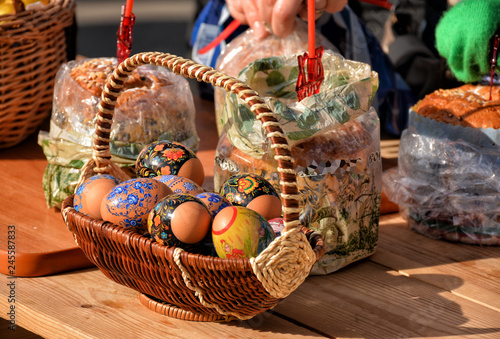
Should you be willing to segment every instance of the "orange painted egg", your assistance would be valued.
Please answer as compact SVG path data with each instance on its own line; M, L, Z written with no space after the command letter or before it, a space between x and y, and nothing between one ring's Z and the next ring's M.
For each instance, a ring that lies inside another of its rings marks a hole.
M220 211L214 219L212 226L212 239L217 253L220 258L250 258L258 256L275 238L274 232L270 225L261 215L254 211L242 206L229 206Z
M103 200L101 204L101 213L103 220L108 221L123 227L133 229L142 233L147 229L147 220L150 210L156 206L160 200L172 192L166 185L152 178L138 178L125 181L113 187Z
M248 173L231 176L221 187L220 194L230 201L234 205L244 206L255 211L263 216L267 220L280 217L282 209L281 201L275 189L267 180L260 176Z
M101 202L113 187L120 183L119 179L118 179L113 176L105 174L106 175L98 174L100 175L95 175L87 179L76 189L73 203L75 210L96 219L101 219L101 214L100 210Z
M182 193L194 195L204 192L204 189L193 181L184 177L179 176L175 175L163 175L154 177L153 178L163 183L169 187L174 193Z
M202 187L205 175L201 161L196 157L195 153L188 148L177 142L169 141L157 141L145 147L140 153L136 161L136 172L139 177L152 177L162 175L178 175L190 179Z

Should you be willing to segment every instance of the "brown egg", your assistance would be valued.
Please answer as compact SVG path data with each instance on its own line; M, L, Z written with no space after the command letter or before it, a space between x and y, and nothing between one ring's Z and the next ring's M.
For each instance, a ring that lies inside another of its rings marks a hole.
M202 186L205 178L204 169L201 162L198 158L191 158L184 163L180 169L177 175L183 177L187 178L193 181L200 186Z
M96 175L87 179L76 189L73 203L75 210L96 219L102 219L100 210L101 202L106 195L110 192L113 187L120 183L118 179L110 175Z
M266 220L270 220L276 218L281 217L282 207L281 201L279 197L272 195L260 195L251 200L246 207L250 209L255 211L263 216Z
M207 234L211 226L212 218L205 206L195 201L186 201L178 206L175 210L171 220L171 225L172 231L177 239L182 242L188 244L194 244L200 242Z

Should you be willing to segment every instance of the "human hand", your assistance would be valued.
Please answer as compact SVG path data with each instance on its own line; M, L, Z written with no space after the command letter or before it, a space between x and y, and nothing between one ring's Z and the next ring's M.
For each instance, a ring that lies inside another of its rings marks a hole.
M440 55L446 59L451 70L458 80L465 82L474 82L479 80L486 74L490 73L490 60L491 40L494 35L496 30L500 29L500 20L498 15L500 12L500 1L496 0L484 0L480 1L472 0L464 0L453 7L444 14L436 29L436 47Z
M293 32L296 24L295 19L298 14L302 19L307 19L307 0L226 0L229 11L233 18L239 21L243 24L249 25L254 31L254 35L258 38L265 38L269 33L265 26L270 27L273 33L278 36L285 37ZM319 18L324 11L332 13L342 10L347 5L347 0L315 0L316 18Z

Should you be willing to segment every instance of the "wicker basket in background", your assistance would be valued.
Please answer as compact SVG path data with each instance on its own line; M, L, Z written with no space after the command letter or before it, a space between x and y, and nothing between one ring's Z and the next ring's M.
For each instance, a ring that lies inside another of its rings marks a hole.
M5 148L13 146L21 142L37 128L51 112L53 96L54 77L61 64L67 60L67 29L74 24L75 0L51 0L48 4L37 9L21 11L17 13L0 17L0 148ZM14 0L19 4L21 0Z
M312 266L324 253L324 243L318 235L302 228L298 219L300 210L295 168L287 141L275 115L258 95L245 84L213 69L169 54L153 53L142 53L127 59L121 63L106 83L99 106L93 145L93 156L82 169L80 182L98 173L107 173L123 179L127 178L121 169L110 160L109 140L115 105L124 83L133 70L141 65L150 64L169 68L175 73L219 86L235 94L245 102L261 121L274 150L280 176L283 217L285 221L285 232L277 238L256 258L238 258L224 259L190 253L179 248L165 246L135 232L102 220L97 220L76 211L73 207L73 195L64 200L62 213L67 226L73 233L78 244L89 259L108 277L116 282L141 292L139 299L143 304L159 313L182 319L196 321L217 321L234 319L248 319L275 306L278 302L296 289L308 275Z

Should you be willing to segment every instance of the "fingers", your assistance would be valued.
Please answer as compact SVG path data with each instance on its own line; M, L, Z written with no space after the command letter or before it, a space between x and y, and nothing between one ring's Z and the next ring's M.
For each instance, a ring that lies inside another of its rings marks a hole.
M302 19L307 20L307 0L226 0L229 10L234 19L239 20L242 24L247 24L254 30L254 35L258 38L265 38L269 33L265 26L267 24L276 36L286 37L294 31L296 24L295 19L298 13ZM342 10L347 5L347 0L315 0L315 19L319 18L324 11L332 13Z
M285 37L292 33L295 29L296 25L295 19L302 3L302 0L276 0L274 7L272 11L272 18L270 22L272 29L273 33L278 36Z
M226 2L230 13L233 18L239 21L243 24L249 25L254 31L254 35L258 38L263 38L269 34L264 26L264 22L261 17L259 7L259 0L247 0L243 1L239 0L227 0Z

